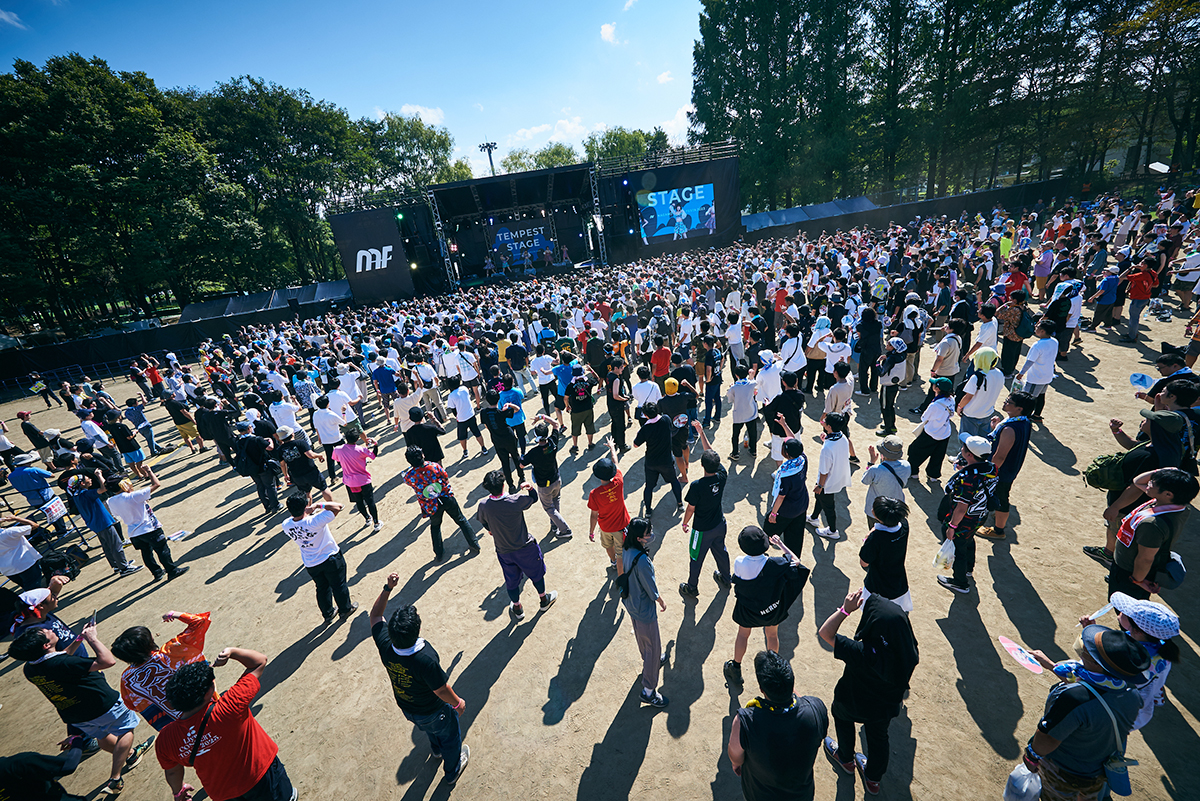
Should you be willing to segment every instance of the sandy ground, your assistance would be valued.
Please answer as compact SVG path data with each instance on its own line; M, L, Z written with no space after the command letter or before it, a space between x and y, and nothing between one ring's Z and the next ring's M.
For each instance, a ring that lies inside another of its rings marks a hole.
M402 484L403 442L375 417L371 431L384 445L373 470L384 530L374 536L358 515L340 515L335 532L349 563L351 592L362 608L351 620L324 627L296 547L280 532L281 517L263 520L252 484L205 455L176 450L156 464L164 484L154 503L167 531L194 531L171 549L192 571L173 583L151 583L147 570L118 581L99 557L64 592L61 617L75 625L99 608L99 633L109 643L128 625L147 624L162 642L179 628L158 618L165 610L212 611L207 653L233 645L261 650L271 658L255 710L304 798L621 799L735 799L741 791L723 750L736 701L723 686L721 667L733 647L732 597L717 590L706 564L699 602L682 602L675 585L686 577L687 547L666 490L657 492L655 565L667 607L659 622L670 659L660 686L672 703L663 711L638 706L640 663L630 625L613 592L602 547L586 540L591 463L600 449L573 459L563 449L564 513L578 535L571 542L544 541L549 587L561 593L552 610L512 623L491 542L472 559L460 534L448 538L448 561L438 567L410 490ZM891 724L891 762L880 797L894 799L997 798L1039 718L1051 681L1022 669L995 641L1002 634L1061 659L1071 652L1075 620L1107 602L1102 570L1079 547L1102 541L1101 493L1083 484L1079 471L1096 455L1118 450L1104 423L1113 416L1137 420L1128 373L1151 370L1152 349L1129 350L1087 334L1055 382L1029 457L1013 492L1015 533L1004 544L980 543L975 577L979 591L962 597L936 587L931 560L940 543L928 524L942 490L915 480L910 486L915 508L908 563L921 658L903 714ZM396 707L369 635L367 612L390 570L402 575L391 606L414 601L457 691L468 701L462 725L473 755L467 774L453 791L440 782L440 763ZM1193 582L1164 598L1182 615L1183 661L1170 676L1167 704L1129 744L1135 798L1191 798L1200 777L1198 647L1200 616ZM856 472L848 541L807 540L802 559L813 568L811 581L781 629L781 648L797 673L797 692L830 700L841 667L815 635L820 623L863 578L857 557L865 492ZM10 659L0 666L0 750L52 752L64 729L52 708ZM732 465L725 500L732 549L741 526L761 521L773 466L760 443L758 460ZM496 461L479 458L464 461L447 444L448 470L469 517L483 494L478 483ZM126 776L125 799L171 797L152 757ZM817 798L862 798L863 788L817 756ZM108 776L109 758L101 753L64 781L71 793L93 794ZM8 422L19 408L36 409L40 427L74 428L73 417L34 398L1 409ZM855 440L862 455L878 422L878 400L856 396ZM636 511L642 483L639 451L626 463L630 510ZM1200 565L1194 515L1179 549L1189 564ZM811 458L820 403L810 403L803 436ZM537 505L527 515L534 535L544 539L548 520ZM178 442L163 411L151 413L161 439ZM728 455L728 417L710 435ZM902 393L898 408L914 407L924 390ZM237 680L237 666L218 671L219 688ZM1149 340L1156 345L1167 325L1155 323ZM857 615L842 630L852 635ZM139 740L153 733L143 722Z

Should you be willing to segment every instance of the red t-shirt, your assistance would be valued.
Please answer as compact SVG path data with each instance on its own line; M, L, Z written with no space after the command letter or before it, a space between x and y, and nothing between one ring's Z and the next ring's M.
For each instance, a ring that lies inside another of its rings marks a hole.
M278 753L278 747L257 722L250 711L250 705L260 689L260 680L252 674L243 675L215 704L197 751L195 770L208 796L215 801L227 801L247 793L262 779ZM202 711L183 720L175 720L164 728L155 743L156 754L163 770L186 764L191 753L196 733L203 719Z
M1152 271L1140 272L1136 271L1129 274L1127 296L1131 299L1149 299L1152 293L1152 289L1158 284L1158 277L1156 273Z
M780 287L775 291L774 306L774 312L784 312L787 307L787 299L788 295L787 291L784 287Z
M651 357L652 374L656 378L666 376L669 372L671 356L671 350L664 345L664 346L654 351Z
M612 533L623 531L629 524L631 517L625 505L623 486L623 475L619 468L612 482L595 488L589 493L588 508L599 513L598 524L601 531Z

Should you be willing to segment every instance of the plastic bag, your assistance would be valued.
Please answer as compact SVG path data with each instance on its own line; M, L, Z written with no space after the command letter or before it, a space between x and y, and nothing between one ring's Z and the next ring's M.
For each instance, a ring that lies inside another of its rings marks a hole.
M1036 801L1040 796L1042 785L1039 775L1028 770L1023 762L1015 766L1008 779L1003 794L1003 801Z
M945 539L933 560L933 566L938 568L947 569L951 568L954 562L955 552L954 543L952 539Z

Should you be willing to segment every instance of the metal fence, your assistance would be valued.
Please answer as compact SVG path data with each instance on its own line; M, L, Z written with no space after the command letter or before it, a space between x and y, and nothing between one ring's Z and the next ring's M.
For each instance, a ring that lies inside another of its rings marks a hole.
M72 365L64 368L40 372L42 379L49 387L57 392L59 385L64 381L76 384L86 377L92 380L103 380L126 376L131 359L124 359L86 365ZM32 382L26 377L0 379L0 402L8 402L22 399L39 397L30 388ZM175 351L176 356L183 363L198 361L199 348L189 348ZM164 367L167 363L166 350L147 353L157 359Z

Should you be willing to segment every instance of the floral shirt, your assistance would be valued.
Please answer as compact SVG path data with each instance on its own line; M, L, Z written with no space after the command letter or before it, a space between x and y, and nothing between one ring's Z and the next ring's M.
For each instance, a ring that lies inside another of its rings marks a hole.
M420 467L411 468L405 475L404 480L417 494L423 517L430 517L438 511L439 506L438 499L444 497L454 497L446 471L439 464L432 462L428 462Z

